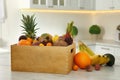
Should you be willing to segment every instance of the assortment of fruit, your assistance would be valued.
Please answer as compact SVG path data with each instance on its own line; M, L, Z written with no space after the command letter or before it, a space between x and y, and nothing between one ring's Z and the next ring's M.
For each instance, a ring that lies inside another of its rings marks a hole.
M67 46L72 44L73 42L73 40L69 34L67 34L60 36L57 35L53 36L51 34L47 33L43 33L42 35L34 39L32 43L31 42L31 46ZM19 43L21 41L20 39Z
M35 28L37 24L38 23L35 23L36 18L35 18L33 14L32 16L26 15L28 16L22 15L22 20L21 20L23 24L21 27L22 27L24 32L22 33L25 35L21 35L18 40L20 42L16 43L19 45L36 46L67 46L72 44L73 42L73 38L78 34L78 30L76 26L72 25L75 23L73 21L69 23L68 24L66 29L66 33L64 35L60 36L57 35L53 36L52 35L48 33L44 33L37 37L36 36L36 30L40 29L39 28ZM73 70L77 71L79 68L84 69L86 69L88 71L92 71L94 65L95 69L96 70L100 70L100 67L104 65L111 66L113 66L115 62L115 58L112 54L108 54L100 55L96 54L87 46L83 43L84 42L79 41L79 50L81 51L74 55L74 61Z
M18 45L25 45L38 46L67 46L72 44L73 42L73 37L72 39L71 35L67 34L60 36L57 35L53 36L51 34L47 33L44 33L42 34L38 37L33 39L25 36L25 35L20 36L19 39Z
M80 53L79 51L76 55L75 53L74 61L75 65L79 66L78 67L82 69L86 69L88 71L92 71L94 66L95 70L100 70L101 66L106 66L104 65L109 66L113 66L115 62L115 58L112 54L108 53L103 55L97 54L94 53L88 46L83 43L84 42L79 41L79 47ZM76 68L75 70L73 65L73 70L77 71L76 70Z
M61 36L55 35L56 36L52 36L52 35L48 33L44 33L37 37L36 36L36 31L40 28L35 28L37 24L36 22L35 24L36 17L35 19L34 15L30 16L31 15L24 16L26 15L22 15L22 20L21 20L23 24L21 27L22 27L24 32L22 33L25 35L21 35L19 38L18 46L19 45L24 45L39 46L67 46L72 44L73 42L73 37L77 35L78 34L78 30L76 26L73 25L73 21L69 23L68 24L66 29L66 33Z

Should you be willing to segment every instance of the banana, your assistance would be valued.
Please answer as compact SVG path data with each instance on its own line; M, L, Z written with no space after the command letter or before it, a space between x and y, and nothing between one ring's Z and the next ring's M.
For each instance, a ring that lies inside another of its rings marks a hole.
M101 55L99 62L100 65L103 65L105 61L105 59L104 55Z
M99 64L101 56L102 55L93 55L95 56L90 56L91 60L91 65L94 65Z
M85 51L89 54L88 55L92 56L96 54L88 47L88 46L83 43L83 42L80 41L78 42L79 46L79 50L81 51Z
M106 56L104 55L98 55L93 52L88 46L83 43L84 42L79 41L78 43L79 47L79 50L86 53L90 56L91 60L91 65L95 65L98 64L102 65L106 64L109 60L110 59Z
M100 60L99 64L102 65L106 64L109 60L109 58L107 56L103 55L102 55L100 59Z

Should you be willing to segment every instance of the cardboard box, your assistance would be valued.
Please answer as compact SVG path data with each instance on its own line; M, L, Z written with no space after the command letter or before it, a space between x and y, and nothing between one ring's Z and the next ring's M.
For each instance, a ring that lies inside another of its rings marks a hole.
M16 45L11 45L11 70L14 71L18 71L35 72L40 72L51 73L55 73L66 74L70 72L72 68L73 62L73 57L75 53L76 47L75 49L75 45L73 42L73 44L66 47L60 46L40 46L42 47L38 46L21 46L14 44Z

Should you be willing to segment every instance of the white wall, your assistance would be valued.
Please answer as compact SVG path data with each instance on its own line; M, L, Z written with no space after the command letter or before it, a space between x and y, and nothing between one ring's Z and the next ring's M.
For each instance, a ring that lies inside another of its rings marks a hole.
M120 23L120 13L99 13L95 15L95 18L94 23L99 24L102 28L103 32L102 30L103 35L103 39L107 39L116 40L117 42L117 33L116 35L117 31L116 28Z
M28 4L24 3L24 0L6 0L7 15L7 19L6 19L5 23L2 24L2 38L4 42L5 43L1 43L8 46L12 44L14 44L18 42L18 39L22 32L22 28L20 27L21 23L20 19L21 19L22 16L21 15L22 13L25 14L35 14L35 15L37 18L38 25L36 26L40 28L37 34L37 36L38 36L43 33L46 32L51 33L52 35L56 34L61 35L65 33L65 30L67 26L68 21L69 22L74 21L75 25L77 26L79 30L79 34L77 38L81 39L85 39L89 37L88 28L91 24L92 22L92 18L91 14L86 14L80 13L82 14L74 13L76 14L70 13L43 13L45 12L41 13L24 12L21 12L20 9L20 8L28 6Z
M38 32L37 30L37 36L45 32L47 32L53 35L56 34L61 35L65 33L65 30L67 26L68 21L69 22L74 21L75 25L78 27L79 31L79 36L78 34L77 39L83 40L81 39L86 39L90 38L90 34L88 32L89 26L92 24L99 24L102 28L103 39L110 39L114 40L116 35L115 36L116 30L116 26L120 24L120 13L100 13L94 14L88 13L84 14L86 13L54 13L36 12L37 13L31 12L24 12L26 11L21 12L20 9L24 7L28 7L29 5L27 3L28 0L26 0L26 2L23 1L25 0L6 0L6 4L7 18L5 22L6 23L3 23L0 29L2 29L2 34L0 34L2 38L3 42L1 43L6 46L10 46L10 45L18 42L18 39L22 32L22 28L19 26L22 25L20 19L22 18L21 14L35 14L36 18L37 18L36 22L39 24L36 26L40 28Z

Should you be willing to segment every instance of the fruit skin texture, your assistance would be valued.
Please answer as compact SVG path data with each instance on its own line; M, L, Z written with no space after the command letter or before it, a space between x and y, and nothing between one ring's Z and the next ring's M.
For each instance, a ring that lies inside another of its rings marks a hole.
M96 64L95 66L95 70L97 70L97 71L101 69L101 68L100 64Z
M21 39L18 43L18 45L31 45L31 42L27 40L22 39L24 40Z
M106 55L109 59L109 60L106 65L109 66L113 66L115 62L115 58L112 54L108 53L103 55Z
M75 71L76 71L80 68L76 65L73 65L72 69Z
M45 45L48 46L52 46L52 44L53 43L49 42Z
M74 57L74 63L78 66L80 67L78 68L84 69L88 66L91 65L91 60L89 56L89 55L84 52L78 52Z
M24 35L21 35L18 40L19 41L22 39L26 40L28 38Z
M73 36L71 37L74 37L78 35L78 30L76 26L73 26L71 32L69 33Z

